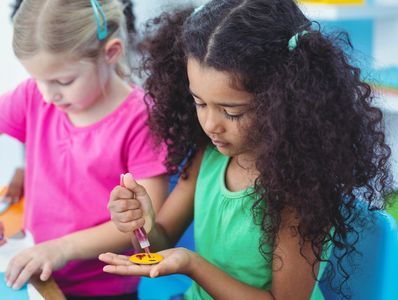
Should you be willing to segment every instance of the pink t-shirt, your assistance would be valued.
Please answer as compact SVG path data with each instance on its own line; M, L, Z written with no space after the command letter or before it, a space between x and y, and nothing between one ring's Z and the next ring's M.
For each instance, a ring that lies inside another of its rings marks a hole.
M67 234L95 226L110 220L110 215L107 207L110 191L119 183L120 173L131 172L137 180L162 174L166 171L163 163L165 156L165 150L156 151L147 124L147 111L143 100L144 92L136 86L122 104L114 111L100 121L90 126L77 128L73 126L67 115L50 104L45 103L34 80L30 79L21 84L14 90L0 97L0 133L5 133L26 144L25 213L25 226L33 235L36 243L58 238ZM133 277L108 275L102 271L103 263L96 259L71 262L53 274L65 294L83 296L124 294L136 291L139 278Z

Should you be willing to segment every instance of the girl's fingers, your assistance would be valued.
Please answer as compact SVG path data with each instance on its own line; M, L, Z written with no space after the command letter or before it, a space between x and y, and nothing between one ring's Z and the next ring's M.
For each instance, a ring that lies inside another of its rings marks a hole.
M120 275L126 275L145 276L149 276L151 270L154 266L146 265L138 265L134 264L130 261L128 256L123 255L119 255L112 253L107 253L99 255L99 259L109 265L104 266L103 271L109 273Z
M23 256L19 255L19 256L11 260L11 261L7 266L5 274L6 279L8 287L12 287L22 271L29 262L30 262L31 258L27 259L28 260L23 259Z
M42 271L40 275L40 280L45 281L47 281L50 277L52 273L52 267L50 263L45 263L43 266Z
M123 178L123 182L126 188L127 188L131 191L138 197L146 196L147 194L147 192L144 187L136 182L136 181L130 173L126 173Z
M133 209L135 210L130 210L118 213L117 217L117 221L123 223L127 223L135 221L139 221L137 220L143 217L143 213L142 210L138 209ZM144 219L143 220L144 222Z
M149 277L154 278L158 276L159 276L160 272L159 268L160 267L156 266L150 271Z
M124 199L130 199L134 197L134 193L128 189L120 186L116 186L111 192L110 194L110 198L111 200Z
M106 265L103 269L104 272L110 273L118 275L122 275L143 276L149 276L150 271L152 267L150 266L149 266L131 264L129 265Z
M170 259L167 258L167 257L159 263L153 266L151 270L149 275L151 278L155 278L155 277L167 275L175 273L172 270L170 263ZM160 251L159 254L161 254Z
M108 264L115 265L122 265L127 266L132 265L132 263L127 256L124 255L120 255L112 253L107 253L99 255L99 260L100 260Z
M103 269L103 271L108 273L120 275L138 275L134 267L135 266L115 265L106 265ZM140 273L139 275L141 275ZM134 268L131 268L132 267Z
M117 213L119 213L135 209L138 209L141 205L139 201L134 199L115 199L117 200L110 201L108 204L108 209L112 210L112 212Z
M20 289L31 277L34 274L38 271L40 267L39 263L34 261L35 260L31 260L22 270L19 274L14 283L12 286L13 289Z

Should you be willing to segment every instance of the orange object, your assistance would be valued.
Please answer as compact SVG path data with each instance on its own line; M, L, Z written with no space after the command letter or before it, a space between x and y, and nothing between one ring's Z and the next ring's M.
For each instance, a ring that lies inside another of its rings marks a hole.
M3 223L5 232L4 233L5 237L9 237L13 236L18 233L23 229L23 219L24 203L24 199L22 198L16 203L10 206L4 213L0 214L0 221ZM4 188L0 188L0 196L1 196L6 193L7 187L2 187Z
M163 260L163 258L160 254L154 253L138 253L129 257L129 260L132 262L136 264L140 264L147 265L154 264L158 263Z

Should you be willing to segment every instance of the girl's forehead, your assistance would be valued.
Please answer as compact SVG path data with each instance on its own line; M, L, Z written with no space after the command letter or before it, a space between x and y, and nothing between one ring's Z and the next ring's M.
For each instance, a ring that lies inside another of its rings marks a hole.
M87 61L79 60L75 60L70 58L66 55L60 54L54 54L46 52L39 52L33 56L25 59L21 59L21 62L26 69L33 77L45 79L50 77L54 77L67 75L72 73L81 71L82 69L90 66L90 63Z
M214 68L203 65L195 59L189 58L187 64L187 70L189 82L189 86L192 93L203 100L213 100L217 102L246 102L250 102L253 97L253 95L243 90L234 87L233 76L226 72L219 71Z

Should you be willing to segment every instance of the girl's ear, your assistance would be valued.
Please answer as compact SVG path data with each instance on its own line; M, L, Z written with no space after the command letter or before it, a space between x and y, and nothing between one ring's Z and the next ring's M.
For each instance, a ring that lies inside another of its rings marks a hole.
M104 49L105 59L106 63L110 64L114 64L118 62L119 58L122 56L123 52L123 45L121 40L119 39L110 39L105 45Z

